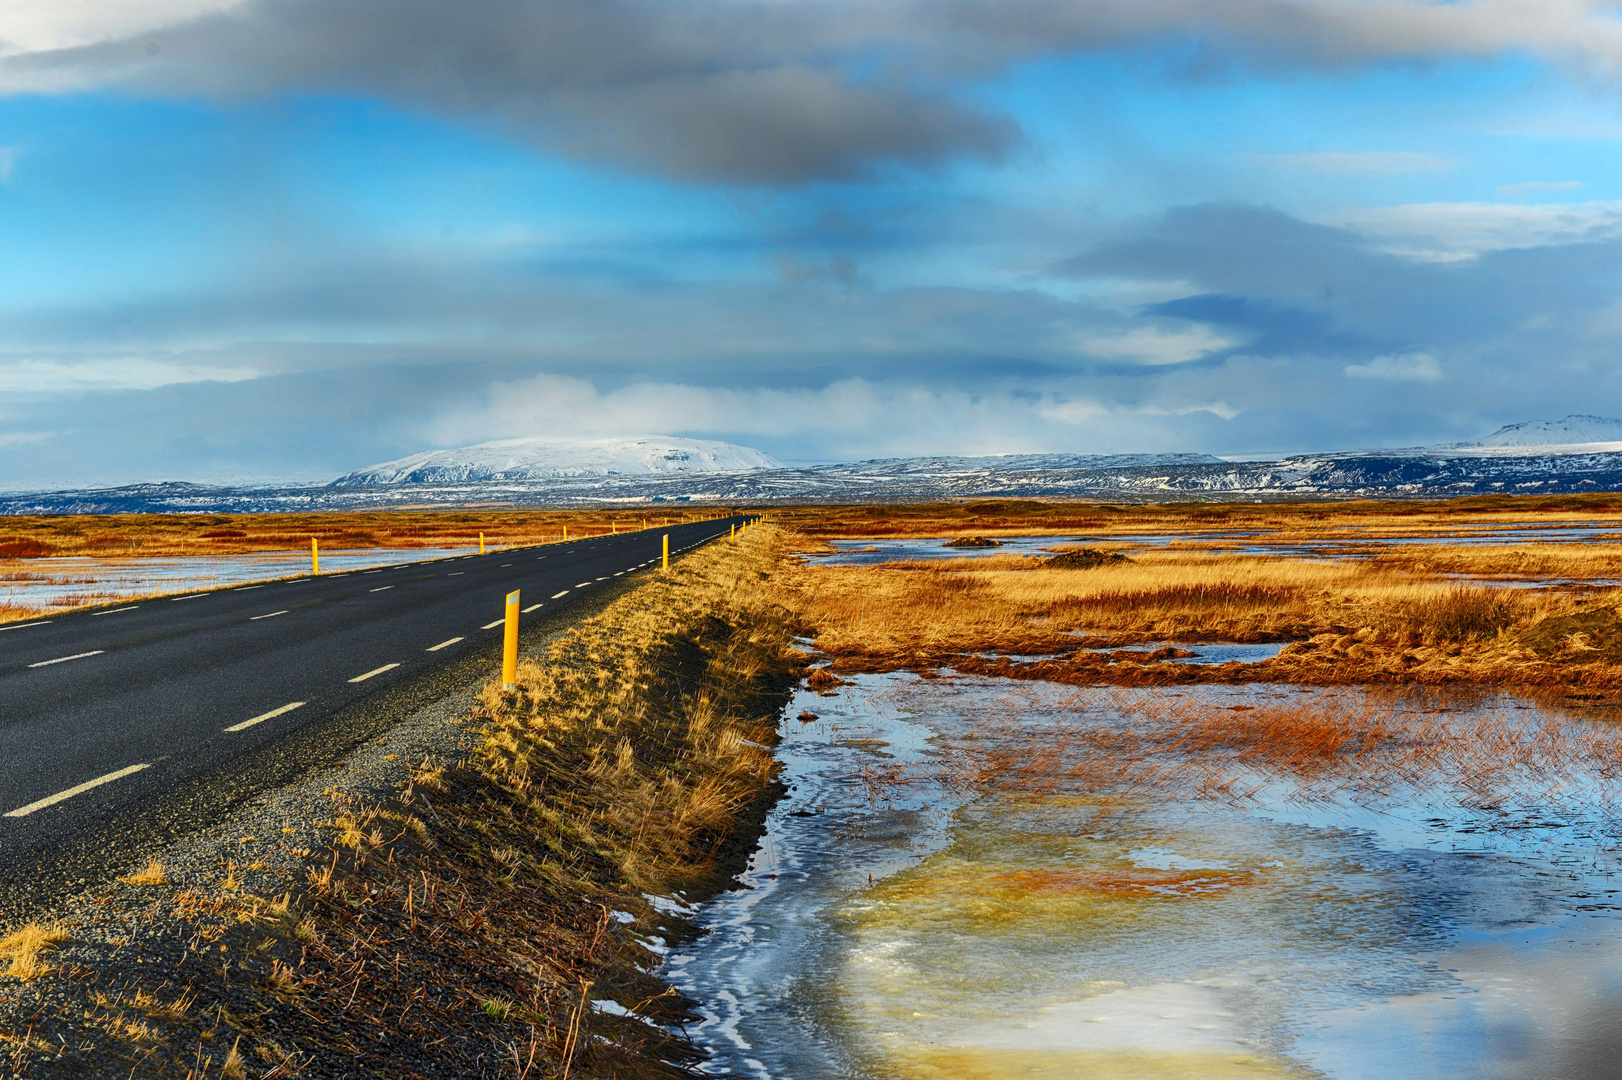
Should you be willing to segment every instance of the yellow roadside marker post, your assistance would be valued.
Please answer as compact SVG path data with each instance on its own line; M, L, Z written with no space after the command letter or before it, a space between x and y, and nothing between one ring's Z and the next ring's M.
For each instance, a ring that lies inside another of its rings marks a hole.
M667 533L663 537L662 564L662 569L668 570L669 566L669 537Z
M737 531L737 527L735 523L729 528L729 539L735 538Z
M563 524L563 540L566 542L568 539L568 531L567 524Z
M481 555L486 553L485 537L481 530L479 534L479 550Z
M503 688L507 690L516 689L516 675L519 623L520 590L515 590L506 596L504 637L503 677Z
M611 520L611 535L617 535L617 520Z
M319 575L319 557L318 542L317 538L312 537L311 544L312 575Z

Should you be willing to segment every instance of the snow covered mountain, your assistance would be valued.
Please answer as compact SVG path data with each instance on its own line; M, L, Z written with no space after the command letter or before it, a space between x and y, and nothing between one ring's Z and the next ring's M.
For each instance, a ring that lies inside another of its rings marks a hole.
M1582 452L1595 452L1599 447L1622 451L1622 419L1574 414L1557 421L1534 421L1507 425L1475 443L1465 443L1446 449L1455 449L1518 454L1532 451L1560 453L1566 448L1583 448Z
M534 437L494 441L461 448L423 452L350 473L333 482L338 487L412 483L452 483L620 476L662 476L701 473L734 473L781 468L781 463L760 451L724 442L667 437L573 439Z

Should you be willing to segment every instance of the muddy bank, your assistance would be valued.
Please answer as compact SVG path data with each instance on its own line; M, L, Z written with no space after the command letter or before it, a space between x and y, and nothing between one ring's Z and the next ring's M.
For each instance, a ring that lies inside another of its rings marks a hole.
M342 783L267 800L240 836L212 835L213 866L166 848L119 881L52 911L0 919L0 1076L115 1076L400 1077L679 1075L695 1054L678 1033L688 1005L652 974L659 944L690 932L675 910L722 887L743 865L778 791L771 754L777 717L801 671L783 613L762 600L757 586L777 560L766 529L692 555L556 642L543 662L523 664L516 693L488 687L443 738L375 744L363 751L379 769L406 767L404 781L381 797Z

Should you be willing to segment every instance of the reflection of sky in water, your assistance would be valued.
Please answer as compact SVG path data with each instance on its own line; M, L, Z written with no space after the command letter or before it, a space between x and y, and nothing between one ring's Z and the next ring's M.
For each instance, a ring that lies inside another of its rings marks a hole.
M1622 1041L1622 936L1615 933L1617 817L1576 790L1564 792L1558 817L1548 806L1468 808L1442 795L1306 801L1266 788L1253 806L1162 798L1103 803L1087 794L965 799L942 772L982 715L1041 726L1117 722L1078 703L1120 700L1065 688L965 679L926 681L904 676L865 676L835 699L803 695L790 707L824 714L811 724L786 720L781 754L791 795L774 813L743 889L717 898L699 916L710 933L673 953L666 971L706 1014L693 1033L716 1054L714 1071L764 1077L1006 1077L1033 1071L1056 1077L1264 1076L1533 1078L1617 1075ZM879 785L883 769L913 769L912 785ZM1241 699L1260 688L1226 687L1194 692Z
M1520 526L1472 530L1475 535L1449 536L1424 535L1384 537L1359 536L1355 530L1324 540L1266 542L1264 532L1217 531L1053 536L995 536L1001 546L989 548L945 547L946 537L828 541L839 553L812 557L818 562L833 565L875 565L899 561L971 558L999 555L1046 555L1052 547L1064 545L1131 545L1162 547L1178 544L1219 545L1222 551L1244 554L1291 555L1309 557L1352 557L1377 555L1390 546L1438 544L1467 546L1535 542L1562 543L1614 543L1622 540L1614 525L1598 526Z
M310 571L310 554L306 551L230 556L205 556L129 559L76 557L31 559L8 562L1 573L22 578L10 581L0 575L0 604L41 609L154 594L179 593L305 574ZM376 549L321 552L321 572L329 574L468 554L468 549Z

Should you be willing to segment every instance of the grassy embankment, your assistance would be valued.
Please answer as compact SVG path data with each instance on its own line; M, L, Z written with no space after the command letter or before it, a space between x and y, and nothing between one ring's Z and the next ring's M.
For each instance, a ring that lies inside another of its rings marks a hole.
M604 998L664 1023L680 1018L683 1006L648 971L656 960L635 935L679 933L679 922L656 914L642 894L700 896L723 885L741 867L775 791L775 719L801 670L784 613L767 601L759 585L779 558L765 529L694 553L554 644L545 664L523 663L516 693L489 687L471 724L480 734L477 755L455 764L419 763L395 798L377 806L333 802L323 850L300 852L304 874L249 896L229 864L211 884L167 885L161 861L97 894L99 935L45 917L0 928L0 1063L25 1076L240 1077L415 1076L622 1077L674 1075L688 1050L662 1028L591 1006Z
M1047 557L1001 556L867 566L810 565L784 576L785 601L820 630L816 645L834 659L833 671L952 668L1081 684L1280 681L1308 683L1388 683L1622 686L1622 591L1609 588L1515 590L1460 583L1453 575L1495 578L1613 579L1622 577L1622 545L1541 544L1412 546L1367 559L1309 560L1281 555L1241 555L1105 543L1101 546L1128 558L1079 568L1056 567ZM1251 665L1194 666L1118 649L1143 642L1292 642L1276 659ZM850 521L831 513L803 539L802 550L816 551L829 531L855 532ZM1445 533L1452 522L1436 515L1415 517L1409 529ZM1027 662L977 654L1051 654L1051 659ZM1317 526L1323 537L1348 533L1332 519ZM1266 513L1300 514L1302 507L1267 507ZM1347 518L1354 523L1367 516L1356 506Z
M724 513L719 507L696 511L524 510L494 509L464 510L394 510L348 513L268 514L36 515L0 516L0 584L48 581L86 586L78 600L88 605L102 600L93 566L69 574L42 568L35 560L70 556L109 559L251 555L308 552L311 539L317 539L323 552L369 549L413 550L476 547L481 531L492 548L561 541L565 525L572 539L663 525ZM0 622L39 617L41 610L21 604L0 603Z

